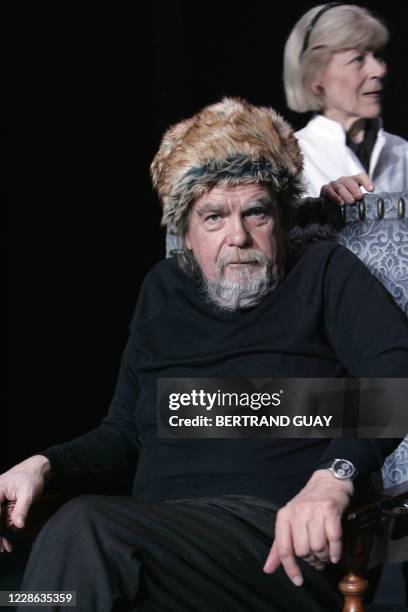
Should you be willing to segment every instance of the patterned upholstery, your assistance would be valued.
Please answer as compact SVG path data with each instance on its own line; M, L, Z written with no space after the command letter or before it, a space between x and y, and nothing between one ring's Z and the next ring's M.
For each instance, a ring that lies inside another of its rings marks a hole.
M394 193L366 194L362 203L345 209L346 225L337 235L338 241L349 249L365 263L372 274L376 276L386 288L408 317L408 192ZM408 435L393 454L388 457L384 464L382 471L383 483L386 488L408 480Z
M408 316L408 192L396 193L366 194L361 205L346 207L346 227L338 233L338 241L349 249L363 261L371 272L377 277L390 293L401 308ZM378 217L383 206L383 219Z

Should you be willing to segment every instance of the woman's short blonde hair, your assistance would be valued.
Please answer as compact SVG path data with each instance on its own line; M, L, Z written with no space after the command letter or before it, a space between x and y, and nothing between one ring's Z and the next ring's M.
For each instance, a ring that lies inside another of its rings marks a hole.
M320 15L309 34L307 47L303 50L305 39L309 27L314 17L326 5L320 5L311 9L301 17L292 30L285 46L284 55L284 84L288 107L293 111L302 112L323 110L323 103L322 96L312 92L311 85L316 76L326 67L333 53L348 49L357 49L361 51L375 51L385 46L389 37L388 29L378 18L373 16L368 10L359 6L350 4L339 4L328 9Z

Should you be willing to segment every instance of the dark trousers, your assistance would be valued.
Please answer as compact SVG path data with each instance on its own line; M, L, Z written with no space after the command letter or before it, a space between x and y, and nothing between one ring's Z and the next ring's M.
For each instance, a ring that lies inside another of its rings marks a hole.
M178 611L193 612L336 611L341 609L342 598L336 589L336 566L319 573L302 562L305 581L302 587L294 587L280 567L273 575L263 574L262 567L273 539L276 509L270 502L251 497L229 496L150 503L119 496L86 495L74 499L63 506L43 528L33 547L23 581L22 590L76 590L76 609L85 612L151 611L164 612ZM34 608L46 611L63 609L58 607Z

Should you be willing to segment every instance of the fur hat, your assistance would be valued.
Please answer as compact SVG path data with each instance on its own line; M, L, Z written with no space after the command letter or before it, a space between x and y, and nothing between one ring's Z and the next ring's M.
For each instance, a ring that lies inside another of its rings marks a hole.
M223 183L230 185L260 183L270 183L280 198L280 202L292 207L297 205L302 191L300 176L302 161L300 149L291 127L271 108L253 106L244 100L233 98L225 98L220 102L206 107L191 118L178 123L167 130L151 166L153 184L157 191L163 207L162 225L171 224L177 233L185 222L191 203L216 184Z

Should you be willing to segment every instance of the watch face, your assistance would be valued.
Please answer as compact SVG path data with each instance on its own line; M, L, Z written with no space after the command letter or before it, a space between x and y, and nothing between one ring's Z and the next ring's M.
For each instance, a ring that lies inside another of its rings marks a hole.
M338 478L349 478L353 477L356 471L352 463L346 460L342 459L336 459L332 465L332 469L335 474Z

